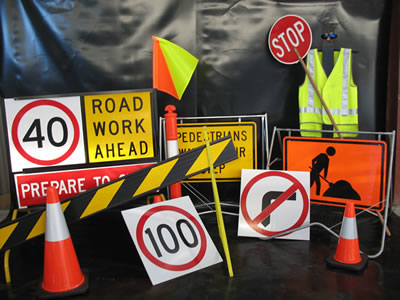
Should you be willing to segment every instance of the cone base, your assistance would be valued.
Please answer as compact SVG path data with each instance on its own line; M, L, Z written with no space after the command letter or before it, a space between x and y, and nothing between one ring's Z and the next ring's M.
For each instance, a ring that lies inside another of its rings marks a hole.
M368 259L367 255L360 253L361 259L362 260L358 263L354 264L347 264L339 262L334 258L335 252L334 252L326 259L327 263L328 266L334 268L338 269L342 269L355 272L360 272L364 270L368 263Z
M83 283L79 286L76 288L68 291L62 292L49 292L45 290L41 287L41 282L37 293L37 298L40 299L48 299L57 298L76 295L84 294L88 289L89 288L88 275L86 271L87 270L82 270L85 279Z

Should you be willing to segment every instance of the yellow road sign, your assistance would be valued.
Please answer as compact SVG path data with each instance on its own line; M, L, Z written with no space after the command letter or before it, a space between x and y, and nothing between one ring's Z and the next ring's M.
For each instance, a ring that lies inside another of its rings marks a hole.
M90 163L97 162L117 161L147 158L154 158L154 141L152 123L151 91L109 94L88 95L84 96L84 102L87 133L88 155Z
M230 134L238 156L238 159L226 165L223 164L214 169L215 178L219 181L240 181L241 169L257 169L257 145L256 122L226 122L222 123L185 123L177 124L179 153L185 152L204 144L204 139L203 126L207 126L208 137L210 142L226 136ZM197 182L210 181L210 173L203 173L187 179L188 182Z

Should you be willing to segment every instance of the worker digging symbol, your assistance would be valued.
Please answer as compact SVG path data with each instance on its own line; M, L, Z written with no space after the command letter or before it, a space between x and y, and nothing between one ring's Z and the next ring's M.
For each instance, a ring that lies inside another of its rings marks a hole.
M325 182L329 184L329 188L324 192L323 196L328 197L332 197L348 199L357 200L361 200L360 196L353 188L350 183L344 180L340 180L334 183L330 182L326 178L328 174L329 162L330 161L329 156L334 156L336 153L335 147L330 146L326 148L326 153L321 153L312 160L312 165L310 173L310 189L313 185L315 181L316 185L316 195L320 195L321 185L320 177L325 181ZM324 170L324 175L319 174Z
M319 195L321 187L320 174L323 170L324 172L324 178L326 178L328 173L329 161L329 157L327 156L333 156L336 152L335 148L330 146L326 149L326 153L321 153L312 160L312 165L310 173L310 189L313 185L315 181L316 185L316 194Z

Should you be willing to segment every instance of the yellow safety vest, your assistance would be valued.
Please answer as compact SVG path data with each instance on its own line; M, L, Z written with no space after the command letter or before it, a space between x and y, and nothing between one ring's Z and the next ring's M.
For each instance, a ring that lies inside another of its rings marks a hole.
M334 66L328 78L322 66L322 53L319 53L317 49L310 50L307 59L307 67L313 78L332 116L340 131L358 131L358 99L357 86L354 84L351 69L351 49L343 49L334 52ZM328 115L324 109L317 94L314 89L307 75L304 82L299 88L299 109L300 129L317 130L322 130L322 124L332 125ZM305 132L301 131L301 136L322 137L322 132ZM342 136L352 137L357 136L357 133L342 133Z

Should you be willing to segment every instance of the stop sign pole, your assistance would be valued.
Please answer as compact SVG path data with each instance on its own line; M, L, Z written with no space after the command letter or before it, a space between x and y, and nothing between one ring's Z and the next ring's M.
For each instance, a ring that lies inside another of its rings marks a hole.
M307 54L311 47L312 35L311 29L307 22L302 18L296 15L288 15L282 17L275 22L270 31L268 39L269 48L275 59L284 64L292 64L300 62L310 81L320 100L322 105L339 137L342 138L342 134L340 133L337 125L319 90L316 85L314 80L303 60L303 59ZM294 56L292 50L293 50L295 55Z

